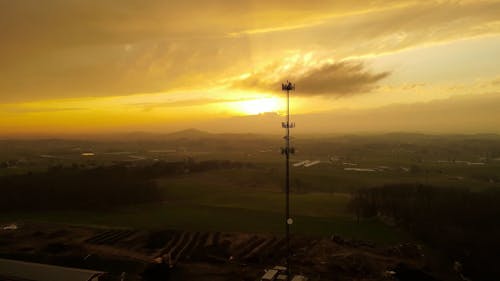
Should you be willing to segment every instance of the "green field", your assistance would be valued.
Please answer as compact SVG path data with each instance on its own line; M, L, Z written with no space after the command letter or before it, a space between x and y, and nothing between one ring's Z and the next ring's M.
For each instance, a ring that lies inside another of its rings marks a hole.
M237 169L184 175L157 180L165 199L163 202L130 206L104 211L65 211L6 213L0 215L1 221L23 220L92 225L126 227L149 229L170 228L175 229L208 231L263 232L281 233L284 229L284 194L280 190L279 182L275 178L262 176L262 170L248 169ZM358 222L346 209L349 199L349 195L341 193L310 192L291 195L291 207L294 223L290 229L295 233L328 236L334 234L346 237L367 240L382 243L393 243L410 238L406 235L375 220L362 220Z
M128 227L146 229L171 228L175 229L282 233L284 226L284 165L280 162L254 162L254 168L237 168L213 170L201 173L190 173L161 178L156 180L162 195L160 202L94 211L53 211L14 213L0 213L1 221L30 220L77 224ZM385 171L367 172L345 171L342 165L334 163L322 163L312 167L292 167L291 190L291 212L295 222L291 230L296 233L327 236L337 234L342 236L384 243L390 243L410 239L406 234L387 226L376 220L362 220L358 223L354 216L347 209L351 191L356 189L395 183L425 183L438 186L465 187L478 190L498 186L497 182L488 182L498 166L496 162L483 166L467 166L458 164L429 162L419 164L419 170L409 172L394 168L404 166L409 167L409 163L388 159L376 161L369 159L358 159L358 167L374 167L385 165L393 168Z

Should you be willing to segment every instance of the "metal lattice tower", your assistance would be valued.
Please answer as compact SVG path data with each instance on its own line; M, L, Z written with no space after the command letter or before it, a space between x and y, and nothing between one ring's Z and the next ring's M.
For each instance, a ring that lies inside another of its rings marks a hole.
M281 149L281 153L286 156L286 179L285 183L286 203L285 218L286 232L287 254L286 260L287 274L287 280L290 281L291 280L290 257L291 259L290 240L290 225L294 222L290 216L290 160L290 154L294 154L295 150L294 148L290 146L290 129L295 127L295 123L290 123L290 91L295 91L295 85L288 81L282 84L282 91L286 91L287 95L287 107L286 122L282 122L282 128L286 129L286 135L284 136L285 142L285 147Z

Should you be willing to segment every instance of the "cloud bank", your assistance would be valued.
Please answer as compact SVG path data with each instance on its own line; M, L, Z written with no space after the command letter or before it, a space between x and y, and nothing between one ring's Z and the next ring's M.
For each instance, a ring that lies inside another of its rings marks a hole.
M366 69L363 63L359 62L337 62L333 63L324 63L306 70L302 70L298 75L296 71L283 71L283 69L273 69L269 67L262 71L251 75L247 78L241 80L234 83L233 87L240 88L264 91L274 91L281 90L280 85L285 81L289 80L296 84L296 94L306 96L315 96L336 97L366 93L375 88L378 82L390 75L390 72L386 72L374 73ZM299 66L294 66L285 69L304 68ZM279 71L279 75L272 75Z
M218 80L254 71L259 67L287 55L287 51L291 49L303 52L316 51L329 54L337 59L396 51L408 48L467 38L500 34L500 2L483 0L471 1L381 1L319 0L303 1L293 0L287 1L271 0L159 1L122 0L118 1L82 0L22 0L16 1L0 0L0 98L2 102L38 100L55 98L122 95L174 90L180 88L192 88L200 84L209 87ZM342 78L352 82L353 86L343 85L335 89L340 95L367 90L384 76L356 70L356 66L326 65L316 71L324 85L314 87L310 94L326 94L331 85L323 82L334 80L344 72L354 74ZM299 76L305 86L313 77ZM255 83L263 83L257 77Z

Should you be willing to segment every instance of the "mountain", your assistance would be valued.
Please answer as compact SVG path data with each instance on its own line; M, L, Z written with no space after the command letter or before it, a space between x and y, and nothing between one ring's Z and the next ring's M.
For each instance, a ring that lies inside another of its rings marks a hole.
M172 139L181 139L185 138L190 139L196 139L213 137L213 134L197 129L191 128L183 130L174 132L162 135L163 138Z

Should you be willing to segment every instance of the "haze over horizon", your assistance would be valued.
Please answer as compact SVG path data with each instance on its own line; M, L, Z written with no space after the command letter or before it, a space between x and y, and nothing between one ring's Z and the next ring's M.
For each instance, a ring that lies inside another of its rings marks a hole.
M380 133L397 131L431 133L500 133L500 68L500 1L337 1L324 0L302 1L175 1L43 1L0 1L0 34L3 43L0 47L0 137L35 136L54 136L118 133L138 131L160 133L192 128L219 133L277 133L284 109L284 95L280 90L281 83L289 79L297 84L297 91L292 93L292 109L299 133Z

